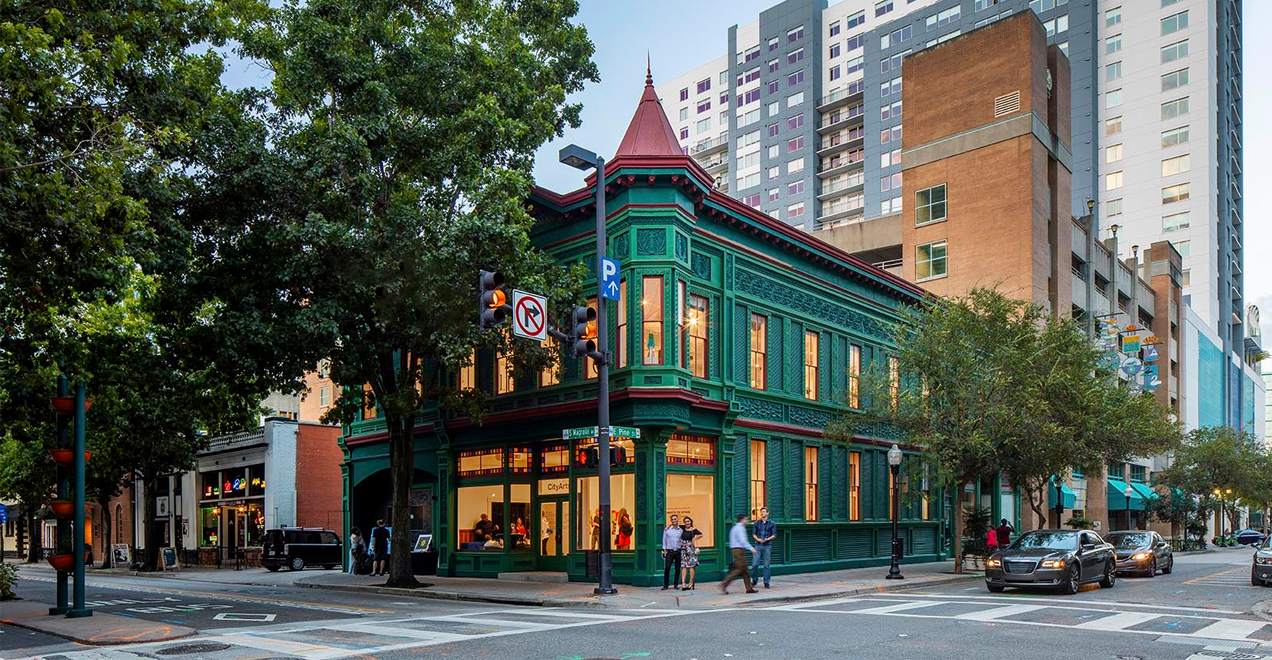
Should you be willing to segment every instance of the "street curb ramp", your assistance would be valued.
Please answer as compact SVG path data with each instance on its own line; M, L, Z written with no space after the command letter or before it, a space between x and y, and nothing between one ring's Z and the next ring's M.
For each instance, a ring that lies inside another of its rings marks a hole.
M4 615L0 623L69 640L76 643L93 646L112 646L166 642L194 636L197 631L187 627L150 621L117 615L93 612L93 616L73 619L48 614L49 604L25 600L4 602Z

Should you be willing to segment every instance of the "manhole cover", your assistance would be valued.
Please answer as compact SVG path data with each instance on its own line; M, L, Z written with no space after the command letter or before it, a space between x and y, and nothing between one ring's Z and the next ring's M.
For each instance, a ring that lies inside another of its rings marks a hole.
M232 647L227 644L213 643L196 643L165 648L154 652L158 655L166 656L185 655L207 654L222 651Z

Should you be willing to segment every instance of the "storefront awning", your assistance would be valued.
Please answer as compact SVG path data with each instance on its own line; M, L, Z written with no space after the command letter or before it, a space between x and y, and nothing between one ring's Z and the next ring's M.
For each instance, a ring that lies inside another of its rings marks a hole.
M1133 488L1128 502L1125 494L1128 484L1122 480L1109 477L1107 481L1108 512L1122 511L1127 509L1134 510L1145 510L1145 498Z
M1073 509L1076 503L1076 493L1066 485L1062 484L1061 489L1064 509ZM1053 483L1047 487L1048 495L1048 508L1053 509L1056 505L1056 489Z
M1130 485L1146 502L1160 498L1157 493L1149 486L1147 484L1131 482Z

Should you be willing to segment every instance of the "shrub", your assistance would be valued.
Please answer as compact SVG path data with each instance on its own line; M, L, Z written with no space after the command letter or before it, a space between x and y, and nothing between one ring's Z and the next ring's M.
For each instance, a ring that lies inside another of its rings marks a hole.
M0 561L0 601L14 600L16 597L13 591L13 586L17 579L17 566L11 563Z

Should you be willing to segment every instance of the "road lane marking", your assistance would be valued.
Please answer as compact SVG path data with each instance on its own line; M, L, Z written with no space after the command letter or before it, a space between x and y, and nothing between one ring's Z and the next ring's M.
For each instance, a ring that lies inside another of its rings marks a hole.
M860 610L856 610L856 613L863 614L887 614L912 609L931 607L945 604L945 602L939 601L921 601L917 602L905 602L893 605L884 606Z
M1088 605L1094 607L1102 606L1129 607L1187 612L1198 612L1207 614L1222 614L1243 615L1247 612L1206 607L1191 607L1156 605L1129 602L1096 600L1083 600L1079 598L1055 598L1000 595L969 596L907 593L902 595L872 594L871 599L904 599L908 600L918 598L945 599L963 599L995 601L1045 602ZM856 598L846 598L829 601L814 602L803 606L820 604L827 605L860 600Z
M348 605L335 605L248 595L229 595L222 593L159 587L146 587L115 583L86 582L86 586L94 588L147 593L162 593L205 596L242 602L249 602L265 604L274 604L293 607L315 609L326 611L383 614L395 614L396 610L361 607ZM23 576L18 579L40 582L55 582L53 578Z
M1214 623L1194 633L1195 636L1219 639L1227 639L1244 640L1251 634L1263 628L1267 621L1262 621L1220 619Z
M1106 631L1120 631L1126 628L1156 619L1163 615L1154 613L1136 612L1123 612L1077 625L1076 628Z
M1047 606L1041 605L1025 605L1009 605L995 608L980 612L974 612L957 615L949 618L962 620L981 621L991 621L1005 617L1043 609Z
M1184 584L1194 584L1203 583L1203 581L1224 576L1231 575L1238 572L1245 572L1245 566L1237 568L1230 569L1204 576L1184 581Z

